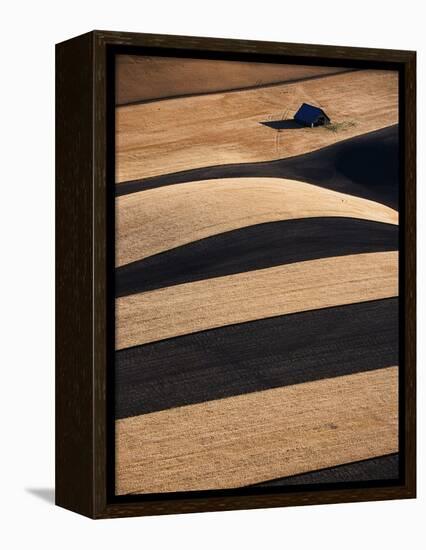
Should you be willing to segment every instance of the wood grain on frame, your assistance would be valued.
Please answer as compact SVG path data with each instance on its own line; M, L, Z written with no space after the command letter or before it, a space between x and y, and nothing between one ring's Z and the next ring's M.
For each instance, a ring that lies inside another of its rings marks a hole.
M57 374L60 378L57 394L57 455L60 459L57 471L56 504L93 518L99 518L273 507L281 506L412 498L416 496L415 381L415 273L416 163L416 52L404 51L263 42L95 31L58 45L57 96L57 112L59 116L57 173L59 180L69 184L57 193L59 218L65 212L73 213L67 231L58 242L59 272L73 274L71 285L62 286L58 276L57 287L63 298L57 305L62 319L69 319L69 307L74 308L76 323L59 323L58 342L79 343L79 355L88 359L75 367L74 355L61 350L57 364ZM401 309L405 318L402 357L404 361L401 407L403 432L401 442L404 455L403 476L398 483L339 487L327 487L320 491L231 492L226 494L206 493L196 496L141 498L116 499L107 490L109 456L107 415L105 409L107 374L105 354L106 342L104 327L106 321L107 297L104 284L107 275L105 265L106 237L105 160L112 151L107 148L105 91L109 90L106 76L107 46L122 54L129 45L143 55L146 47L194 49L208 54L244 56L270 55L282 60L288 55L320 62L325 58L341 64L362 64L366 67L388 64L401 71L401 127L404 149L402 172L404 187L404 204L401 233L405 246L402 262L405 276L401 279L402 301ZM80 215L94 216L93 238L80 241L77 237L82 226ZM95 299L89 312L85 302L75 300L76 292L95 292ZM92 337L81 339L81 328L85 322L95 327ZM77 246L79 251L70 269L69 256L70 247ZM63 189L73 189L74 183L77 187L71 197ZM87 193L88 201L79 201L79 196ZM85 116L88 105L93 116ZM77 154L76 143L83 151ZM66 408L70 414L61 414ZM82 175L75 180L76 172Z

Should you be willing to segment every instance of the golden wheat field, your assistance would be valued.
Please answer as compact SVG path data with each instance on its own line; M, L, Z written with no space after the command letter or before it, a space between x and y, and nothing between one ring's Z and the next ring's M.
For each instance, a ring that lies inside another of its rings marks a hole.
M198 96L144 104L118 107L116 118L117 131L116 178L117 183L174 172L221 164L256 162L277 159L309 152L348 138L398 123L397 95L398 91L397 73L387 71L357 71L349 73L301 82L261 88L252 90ZM308 128L284 129L278 132L260 123L270 121L291 119L302 102L314 103L329 113L333 121L349 125L340 132L334 132L324 127L313 129Z
M117 495L293 485L351 482L391 480L399 476L398 421L399 332L398 295L399 236L398 217L398 74L392 71L147 56L121 56L116 65L116 175L115 426L116 461L115 488ZM325 113L332 123L316 127L295 122L294 115L304 103L316 112Z

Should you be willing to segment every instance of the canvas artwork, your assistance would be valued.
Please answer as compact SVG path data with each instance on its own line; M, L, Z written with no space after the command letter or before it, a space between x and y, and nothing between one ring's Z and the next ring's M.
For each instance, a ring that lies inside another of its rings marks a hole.
M398 71L149 55L116 55L115 68L115 389L115 492L117 496L265 487L282 488L390 482L399 478L399 431L398 212L399 206Z

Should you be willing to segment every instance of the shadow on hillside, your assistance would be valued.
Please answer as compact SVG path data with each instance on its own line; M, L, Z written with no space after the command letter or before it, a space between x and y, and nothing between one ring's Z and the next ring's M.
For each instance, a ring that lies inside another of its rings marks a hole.
M340 150L340 154L336 155L335 165L338 172L339 172L354 182L372 190L387 189L387 193L394 203L397 196L399 169L399 158L398 143L397 139L389 140L372 140L348 144Z
M286 119L284 120L270 121L266 121L259 123L261 124L277 130L286 129L300 129L304 127L299 124L293 119Z
M202 180L226 178L261 177L285 178L302 181L340 192L379 202L398 210L399 198L399 138L398 125L385 128L340 141L336 143L312 152L271 161L257 162L212 166L123 183L117 186L117 195L179 183ZM270 126L277 123L287 124L289 128L301 128L293 121L265 122L261 123Z

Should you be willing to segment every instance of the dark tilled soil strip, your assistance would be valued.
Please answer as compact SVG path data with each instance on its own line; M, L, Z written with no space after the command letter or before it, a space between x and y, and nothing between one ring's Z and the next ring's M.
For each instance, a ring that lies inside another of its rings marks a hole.
M390 127L345 140L313 152L274 161L239 164L223 165L191 170L117 184L116 195L122 195L168 185L193 181L237 177L279 177L309 182L330 189L382 203L398 210L399 185L398 154L398 125ZM292 139L297 139L297 128L291 131ZM279 132L271 128L271 132ZM328 131L323 128L318 131Z
M214 329L130 348L116 352L115 373L116 403L116 418L123 418L170 408L299 383L377 369L398 364L398 298L392 298L281 316Z
M118 297L168 286L254 270L267 268L279 265L321 258L369 252L398 250L398 226L371 221L348 218L330 217L289 220L260 224L215 235L117 268L116 273L116 293Z
M312 485L330 483L341 483L371 481L397 480L399 476L399 454L386 455L388 456L379 457L357 462L320 470L273 480L253 485L250 487L279 487L299 485Z

